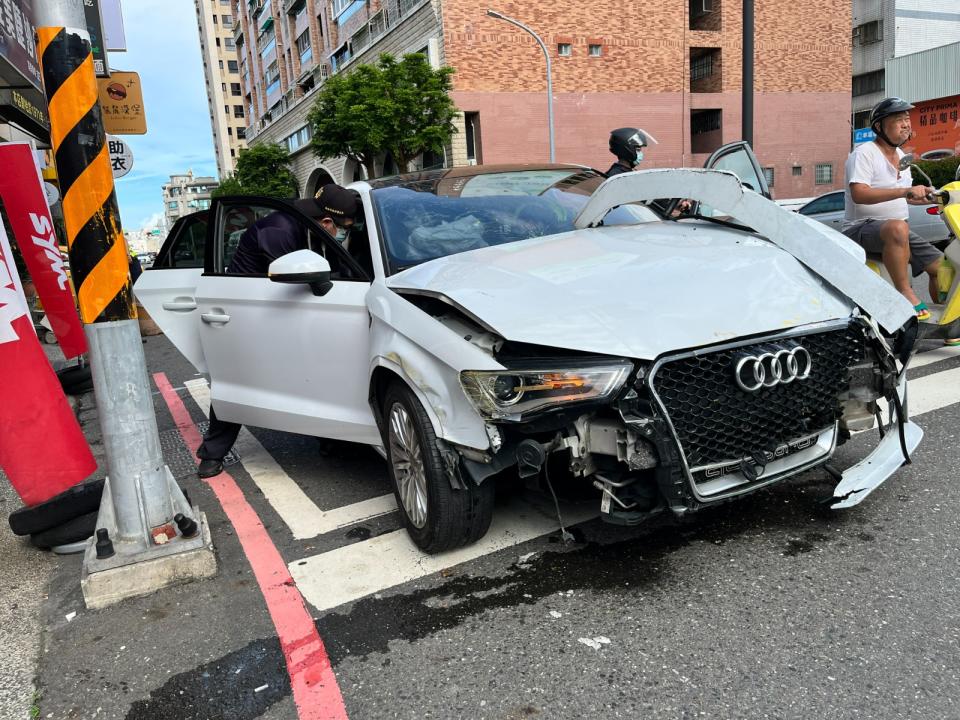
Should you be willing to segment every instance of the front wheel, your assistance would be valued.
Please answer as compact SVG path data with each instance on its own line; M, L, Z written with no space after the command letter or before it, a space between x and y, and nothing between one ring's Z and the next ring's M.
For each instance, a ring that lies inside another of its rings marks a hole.
M471 479L466 480L466 489L453 489L446 473L433 427L421 403L407 387L398 382L390 386L383 401L384 443L395 493L409 536L420 549L431 554L455 548L475 542L487 532L492 518L494 495L494 483L474 484Z

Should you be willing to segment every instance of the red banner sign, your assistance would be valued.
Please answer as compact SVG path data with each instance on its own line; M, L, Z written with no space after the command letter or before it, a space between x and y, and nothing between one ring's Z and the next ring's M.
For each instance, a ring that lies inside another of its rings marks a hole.
M36 335L4 228L0 222L0 465L23 502L30 507L43 502L77 484L95 471L97 465L79 425Z
M16 240L51 326L64 354L68 359L87 352L86 340L77 310L42 184L42 179L30 145L26 143L2 143L0 147L0 166L5 170L0 175L0 193Z
M944 98L917 103L914 109L910 111L911 123L914 135L904 150L920 156L926 153L934 153L940 158L951 154L960 155L960 96L952 96Z

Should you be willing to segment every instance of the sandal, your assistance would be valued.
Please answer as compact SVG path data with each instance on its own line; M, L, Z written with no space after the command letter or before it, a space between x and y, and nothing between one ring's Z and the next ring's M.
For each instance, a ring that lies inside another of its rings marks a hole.
M921 302L914 306L916 314L917 320L922 322L925 321L930 320L932 316L927 305L923 302Z
M960 347L960 337L955 338L946 338L944 341L944 345L951 347Z

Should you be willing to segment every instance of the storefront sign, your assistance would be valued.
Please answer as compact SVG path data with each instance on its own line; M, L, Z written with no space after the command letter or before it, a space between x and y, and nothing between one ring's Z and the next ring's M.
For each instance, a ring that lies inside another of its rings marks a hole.
M105 129L107 133L116 135L135 134L145 134L147 130L145 113L139 75L134 72L113 71L109 79L99 79L99 98L102 110Z
M0 117L21 127L28 132L44 141L49 138L49 121L42 96L39 91L30 89L26 90L0 89Z
M83 0L85 18L88 31L90 35L91 48L93 56L94 71L97 77L110 77L106 54L104 33L98 0Z
M42 87L42 82L34 40L35 17L33 10L34 0L0 0L0 66L4 65L4 60L25 80L38 89ZM16 84L11 77L7 77L9 84ZM1 78L8 73L0 73Z
M960 95L945 98L916 103L916 107L910 111L911 121L914 136L904 149L919 156L929 153L935 153L941 157L949 154L960 155Z

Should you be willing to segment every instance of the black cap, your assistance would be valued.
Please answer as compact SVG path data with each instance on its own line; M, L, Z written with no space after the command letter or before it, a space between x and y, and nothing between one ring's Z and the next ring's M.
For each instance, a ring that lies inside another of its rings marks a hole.
M317 219L328 217L338 223L345 220L355 220L360 214L362 206L359 193L354 190L350 190L336 184L327 184L320 188L313 199L304 199L296 200L294 204L299 210L309 217Z

